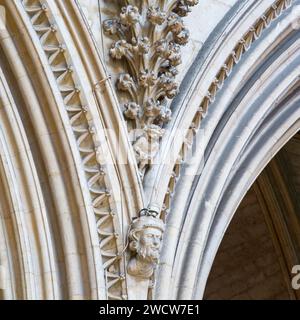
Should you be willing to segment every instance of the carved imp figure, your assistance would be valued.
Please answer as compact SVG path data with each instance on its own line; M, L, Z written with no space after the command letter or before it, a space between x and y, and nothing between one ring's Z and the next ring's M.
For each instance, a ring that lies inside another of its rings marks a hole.
M131 230L129 234L129 247L133 255L132 256L129 262L127 270L130 275L143 279L149 279L153 275L154 269L158 262L160 252L162 237L164 230L164 224L162 220L156 217L152 216L148 214L138 218L133 222Z
M141 174L143 177L147 165L151 165L153 162L154 157L155 157L159 150L159 140L162 136L165 131L158 126L153 124L145 127L144 132L135 142L133 146L136 156L138 162L138 166Z

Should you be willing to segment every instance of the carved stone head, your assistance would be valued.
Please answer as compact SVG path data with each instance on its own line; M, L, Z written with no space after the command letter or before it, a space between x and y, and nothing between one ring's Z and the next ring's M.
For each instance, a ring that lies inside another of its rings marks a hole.
M129 236L129 247L132 253L132 256L129 262L128 269L128 273L134 276L146 279L151 277L155 266L158 262L161 246L162 237L164 230L164 224L162 220L152 216L146 215L138 218L133 222L131 230Z

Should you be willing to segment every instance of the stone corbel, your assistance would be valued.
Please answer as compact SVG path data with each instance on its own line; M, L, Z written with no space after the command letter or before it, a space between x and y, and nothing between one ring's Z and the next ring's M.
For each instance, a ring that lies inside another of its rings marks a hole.
M131 255L127 266L128 278L128 289L129 299L147 299L148 289L152 281L156 267L158 263L163 235L165 228L164 222L159 217L159 210L154 206L149 206L149 207L140 211L140 215L133 220L129 232L128 240L129 242L129 247Z

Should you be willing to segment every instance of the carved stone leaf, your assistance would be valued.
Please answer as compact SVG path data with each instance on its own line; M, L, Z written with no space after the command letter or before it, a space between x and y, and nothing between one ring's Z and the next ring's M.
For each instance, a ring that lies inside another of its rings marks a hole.
M189 31L185 28L182 17L186 16L193 6L197 4L199 0L185 0L169 1L153 0L148 6L145 1L124 1L124 6L120 7L119 16L105 21L103 27L106 34L117 38L110 49L110 55L112 59L124 61L123 67L124 71L118 76L117 87L123 100L127 93L127 102L123 105L124 115L130 125L131 129L144 129L144 139L149 140L147 128L151 125L161 127L169 121L172 113L167 104L177 95L179 86L174 79L178 73L177 67L181 64L181 47L189 41ZM151 151L143 150L148 155L146 164L137 153L137 161L142 175L151 164L156 154L153 150L159 150L159 136L154 147ZM133 141L134 145L138 141Z

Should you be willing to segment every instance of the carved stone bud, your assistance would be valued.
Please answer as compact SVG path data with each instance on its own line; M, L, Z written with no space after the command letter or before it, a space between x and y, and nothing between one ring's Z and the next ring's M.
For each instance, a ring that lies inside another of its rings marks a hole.
M132 254L128 264L127 270L130 275L144 280L150 278L153 274L159 259L163 233L165 229L164 222L157 217L158 213L153 214L153 212L149 209L143 209L141 212L141 216L137 218L132 222L131 229L129 233L129 247Z
M112 57L113 58L118 59L122 59L126 54L126 53L130 46L129 45L126 41L127 40L120 40L113 44L113 45L111 49L110 50L110 54Z
M130 91L130 89L134 87L134 81L130 75L128 74L121 74L119 77L117 84L118 89L122 91Z
M130 26L135 24L139 22L140 16L138 8L136 6L129 5L125 7L124 7L121 9L120 18L121 23L126 26Z
M181 52L180 45L172 42L169 44L168 55L168 60L170 61L170 65L174 67L175 67L181 64L182 60L181 59Z
M166 91L166 95L169 99L173 99L179 92L178 85L177 83L174 83L174 87L170 90Z
M159 79L159 84L161 88L162 88L166 91L170 91L178 88L178 84L175 82L173 76L172 78L167 76L168 75L163 74Z
M108 19L103 22L103 28L106 33L110 35L115 35L118 31L118 21L115 19Z
M165 94L169 99L173 99L178 93L178 84L175 82L173 77L171 78L169 77L165 74L163 74L159 79L159 86L164 90Z
M172 113L171 109L165 106L165 107L162 108L160 112L158 120L164 123L168 123L171 119Z
M151 6L149 8L147 12L147 17L150 22L155 25L160 25L164 23L166 19L166 13L161 11L159 7Z
M199 0L184 0L185 4L187 4L189 6L194 6L198 4L199 2Z
M161 40L156 41L154 45L155 53L159 56L163 58L168 58L169 53L168 50L168 43L165 39L161 39Z
M136 52L140 55L147 54L149 52L150 48L150 43L149 38L145 37L141 37L137 39L134 38L132 39L133 49Z
M124 114L127 119L134 120L138 119L141 111L141 107L137 104L134 102L129 102L124 105Z
M177 5L174 9L173 11L181 17L183 17L187 16L190 11L191 13L191 11L188 5L183 1L179 1Z
M175 67L181 64L182 62L181 58L181 54L176 53L172 53L174 54L170 55L169 59L170 63L170 65Z
M171 13L168 18L168 26L170 31L175 34L179 34L183 28L183 22L181 18L175 13Z
M167 68L166 74L171 77L174 77L178 75L178 69L171 65L168 69Z
M152 70L152 72L141 71L139 78L139 83L142 87L147 88L155 85L157 78Z
M184 27L180 33L175 35L174 37L174 41L178 44L180 45L184 45L188 43L189 37L189 30L185 28Z
M149 117L155 117L159 115L161 110L161 107L158 101L156 101L152 98L148 99L145 105L144 109L145 115L147 115Z

